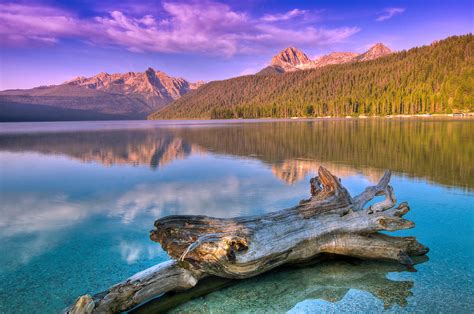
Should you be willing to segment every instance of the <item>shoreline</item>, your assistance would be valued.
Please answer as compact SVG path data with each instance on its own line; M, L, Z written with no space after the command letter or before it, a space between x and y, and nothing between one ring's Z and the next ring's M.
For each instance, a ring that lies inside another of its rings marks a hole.
M248 118L226 119L204 119L199 118L177 119L146 119L146 121L230 121L228 122L237 121L284 121L307 120L334 120L357 119L365 119L384 118L388 119L407 118L423 118L427 119L432 118L474 118L474 112L468 112L470 113L456 114L425 114L403 115L370 115L348 116L332 116L310 117L298 117L276 118L269 117L257 118ZM136 121L142 121L141 119Z
M231 124L236 123L280 122L304 121L337 120L352 120L383 119L408 119L419 118L426 119L449 118L449 120L474 119L474 113L470 112L471 113L459 114L426 114L404 115L369 116L364 115L356 116L334 116L312 117L300 117L278 118L257 118L221 119L201 119L197 118L193 119L146 119L138 120L134 119L126 120L90 120L48 121L0 121L0 133L8 133L8 126L19 125L29 125L33 124L38 125L46 125L51 124L55 125L60 124L67 124L71 125L76 124L81 124L85 122L92 123L114 125L119 125L124 123L131 124L149 122L145 124L148 125L152 124L155 122L162 122L164 126L169 125L214 124L227 123Z
M446 117L461 118L474 117L474 111L473 113L453 114L414 114L384 115L386 116L378 115L370 115L348 116L334 116L312 117L302 117L280 118L259 118L262 119L277 119L275 120L281 119L288 120L288 119L292 120L305 119L358 119L381 118L386 118L390 119L395 118L427 118ZM238 120L240 119L230 119L233 120ZM242 121L246 119L241 119Z
M255 120L266 121L270 120L279 121L304 120L318 120L325 119L329 120L356 119L387 118L387 119L398 118L440 118L444 117L451 118L474 118L474 112L470 112L468 113L438 114L416 114L382 115L370 115L348 116L329 116L307 117L297 117L299 116L280 118L267 117L255 118L243 118L221 119L194 118L172 119L145 119L148 121L257 121Z

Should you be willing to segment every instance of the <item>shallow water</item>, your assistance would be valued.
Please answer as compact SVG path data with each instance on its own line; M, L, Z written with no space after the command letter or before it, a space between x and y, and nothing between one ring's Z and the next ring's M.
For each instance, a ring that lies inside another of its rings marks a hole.
M0 313L56 313L82 294L97 292L169 257L147 237L155 219L171 214L203 214L221 217L262 213L294 205L309 194L308 180L322 164L342 178L343 183L353 195L376 181L387 167L394 171L392 182L398 199L408 201L412 210L406 217L416 223L417 228L397 233L401 235L415 235L420 242L430 247L429 260L417 266L417 273L407 272L398 266L381 263L325 263L306 268L274 273L242 282L181 306L176 311L249 312L451 312L456 313L471 312L474 302L474 121L437 119L407 120L368 119L362 120L274 121L226 124L219 122L133 122L17 123L0 125Z

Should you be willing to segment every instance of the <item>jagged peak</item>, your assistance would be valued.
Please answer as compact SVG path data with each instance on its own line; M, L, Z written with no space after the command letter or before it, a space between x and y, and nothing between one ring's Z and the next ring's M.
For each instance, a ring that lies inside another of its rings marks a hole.
M148 67L145 71L146 72L153 72L151 73L159 72L157 71L153 68L152 67Z
M305 53L304 53L299 49L295 47L291 46L282 50L272 58L271 65L277 66L288 67L309 64L312 62Z
M99 78L103 77L107 77L111 75L110 74L106 72L100 72L100 73L95 76L95 77L99 77Z
M162 78L166 78L181 81L186 81L184 78L180 77L173 77L162 71L154 69L155 68L149 67L144 73L147 75L152 75L155 77Z
M287 47L283 49L279 52L279 54L286 53L303 53L302 50L299 49L293 46L288 46L290 47Z
M306 56L307 55L303 53L303 51L293 46L289 46L281 50L276 56L283 55L281 56L288 55L302 55Z
M375 44L368 50L375 49L386 49L391 51L391 49L383 43L380 42Z
M387 55L392 53L392 50L388 47L382 43L377 43L372 46L366 52L362 54L357 57L358 61L368 61L376 59Z
M392 51L389 47L384 44L379 42L370 47L368 51L366 52L376 51L374 52L382 53L383 55L387 54L392 53Z

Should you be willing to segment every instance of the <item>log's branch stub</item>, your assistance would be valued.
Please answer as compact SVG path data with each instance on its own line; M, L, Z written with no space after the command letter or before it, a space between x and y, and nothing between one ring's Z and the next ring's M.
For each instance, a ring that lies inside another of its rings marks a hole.
M390 181L391 175L391 171L387 169L382 177L379 181L377 185L368 187L361 193L356 196L352 198L353 207L354 211L362 210L365 205L376 196L381 194L385 194L386 189Z
M396 203L396 197L395 199L393 188L389 185L387 185L383 192L378 193L378 195L385 195L385 199L382 201L375 203L368 208L368 213L373 213L383 211L392 208Z

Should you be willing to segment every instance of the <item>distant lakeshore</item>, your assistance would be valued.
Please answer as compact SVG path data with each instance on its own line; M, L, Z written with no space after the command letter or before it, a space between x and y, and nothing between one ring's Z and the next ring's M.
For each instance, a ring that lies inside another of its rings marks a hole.
M419 119L428 120L432 119L463 120L474 120L474 112L458 114L426 114L404 115L369 116L365 115L355 116L335 116L313 117L265 118L259 118L217 119L163 119L157 120L151 119L147 120L143 119L137 120L67 120L49 121L20 121L0 122L0 134L11 133L36 132L64 131L66 129L82 130L84 128L88 130L93 129L98 130L107 129L111 130L124 128L135 129L147 128L159 126L188 125L192 125L196 124L201 125L247 123L272 122L284 122L336 120L343 121L371 120L375 119L380 120L400 120Z
M389 115L369 115L347 116L335 116L311 117L312 119L331 118L346 118L350 119L353 118L357 119L357 118L361 119L374 118L415 118L420 117L424 118L439 117L456 117L460 118L469 117L474 117L474 112L469 112L468 113L464 113L442 114L411 114ZM299 117L292 117L289 119L302 119Z
M220 119L213 118L209 119L194 118L184 119L147 119L150 121L249 121L256 120L254 121L268 120L277 121L300 120L309 120L332 119L365 119L378 118L376 119L384 118L388 119L405 118L440 118L444 117L457 118L474 118L474 112L466 112L462 113L440 114L411 114L389 115L357 115L349 116L351 115L343 116L319 116L315 117L303 116L286 117L278 118L271 117L251 118L242 118Z
M300 117L278 118L258 118L255 120L263 119L282 120L286 120L291 119L289 120L306 119L357 119L380 118L415 118L419 117L424 118L447 117L454 117L461 118L470 117L474 117L474 112L467 113L463 113L443 114L417 114L409 115L411 114L401 115L361 115L355 116L357 115L351 116L332 116L310 117ZM231 120L247 120L246 119L239 119L228 119ZM220 120L218 119L210 119L213 120ZM201 120L207 120L206 118Z

